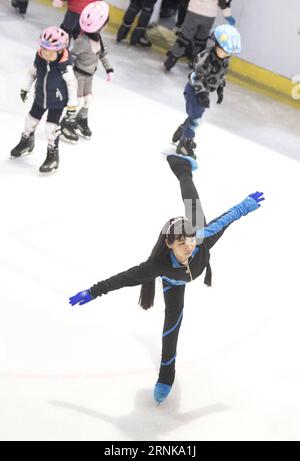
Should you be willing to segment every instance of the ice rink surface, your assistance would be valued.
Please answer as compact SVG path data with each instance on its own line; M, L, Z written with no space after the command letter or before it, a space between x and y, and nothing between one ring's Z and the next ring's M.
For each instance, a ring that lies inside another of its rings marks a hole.
M44 160L46 141L43 122L39 127L34 155L17 161L9 159L10 150L18 143L31 102L23 104L18 94L27 68L33 61L40 31L45 25L61 23L62 12L32 2L25 21L13 11L8 0L2 0L0 10L0 124L1 128L0 187L1 204L0 249L0 440L148 440L152 441L300 439L300 397L299 280L300 112L229 83L222 106L214 105L206 114L197 135L199 164L195 179L208 220L215 218L256 190L265 191L266 200L260 210L232 224L211 252L213 288L204 287L202 277L187 287L184 317L179 340L176 381L169 399L158 408L153 404L152 393L159 367L164 306L159 282L155 307L147 312L137 307L139 288L130 288L108 294L83 308L69 308L67 297L147 259L165 220L184 213L178 183L160 154L175 129L185 118L183 92L188 70L183 62L167 75L162 71L162 55L115 44L115 38L105 32L104 37L115 71L115 81L109 85L105 80L105 71L100 67L95 78L94 103L90 112L90 124L94 133L91 142L82 140L75 146L60 142L61 167L56 175L40 177L37 170Z

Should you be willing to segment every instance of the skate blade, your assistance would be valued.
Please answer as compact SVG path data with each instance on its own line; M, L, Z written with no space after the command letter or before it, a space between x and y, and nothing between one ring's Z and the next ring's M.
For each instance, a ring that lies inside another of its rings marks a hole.
M84 135L78 130L76 130L77 134L82 138L87 140L91 140L91 136L89 137Z
M75 145L78 144L78 139L77 141L73 140L70 140L64 137L64 135L61 135L60 138L61 140L67 143Z
M43 172L39 171L39 176L50 176L54 174L60 170L57 168L53 170L48 172Z
M12 160L17 160L22 158L27 157L33 154L33 151L27 151L26 153L22 154L21 155L16 157L17 156L12 156L11 154L10 158Z

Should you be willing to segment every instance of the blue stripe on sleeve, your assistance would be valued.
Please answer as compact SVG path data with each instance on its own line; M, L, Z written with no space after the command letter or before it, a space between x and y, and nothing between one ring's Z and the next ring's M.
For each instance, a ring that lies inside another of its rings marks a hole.
M233 222L241 218L241 216L246 216L249 212L253 211L258 208L258 205L254 199L250 197L244 200L244 201L232 208L225 214L211 224L204 228L205 229L198 230L196 235L197 239L201 239L209 237L214 235Z

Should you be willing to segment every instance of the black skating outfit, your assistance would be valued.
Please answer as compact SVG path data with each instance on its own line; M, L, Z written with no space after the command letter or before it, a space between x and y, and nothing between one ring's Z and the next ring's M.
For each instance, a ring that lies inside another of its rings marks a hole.
M167 159L180 184L182 197L185 201L186 215L192 223L203 222L202 228L198 228L196 236L198 243L189 262L188 266L180 265L171 249L164 260L153 260L149 259L141 264L98 283L89 290L94 298L124 287L135 286L151 281L157 277L161 277L163 281L164 296L166 308L162 342L162 357L158 382L172 385L175 377L175 363L178 337L183 315L185 285L198 277L207 269L205 283L210 286L211 274L209 263L210 257L210 250L220 238L228 226L242 215L238 205L207 225L196 188L194 184L190 165L188 161L178 157L172 156Z

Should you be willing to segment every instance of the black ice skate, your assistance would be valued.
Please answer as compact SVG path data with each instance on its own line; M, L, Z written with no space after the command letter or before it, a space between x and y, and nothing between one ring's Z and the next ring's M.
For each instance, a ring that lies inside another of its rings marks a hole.
M146 31L145 29L141 29L137 27L132 34L130 41L130 44L133 46L139 45L143 47L151 47L152 45L152 43L147 36Z
M25 16L27 10L28 4L28 0L12 0L11 5L23 16Z
M192 138L181 138L176 150L176 153L181 155L188 156L193 157L191 158L197 159L196 154L195 156L194 149L196 148L196 144L193 140Z
M60 126L63 139L74 144L77 144L79 137L77 133L76 132L77 123L75 118L73 119L67 118L69 117L64 117L61 122Z
M79 114L76 119L76 124L77 130L81 136L82 136L86 139L91 139L92 133L88 125L88 119L86 118L82 118Z
M23 134L19 143L11 152L11 157L14 158L19 158L23 156L27 155L33 151L35 144L34 132L29 135L31 136L27 136Z
M130 25L127 25L123 23L118 30L117 35L117 42L121 42L122 40L126 39L127 36L130 29Z
M164 66L166 70L166 71L170 71L175 65L177 62L179 58L175 57L173 53L170 51L168 51L167 54L167 58L165 62L164 61Z
M179 126L173 135L172 140L173 143L177 143L181 138L182 137L183 129L184 125L183 124Z
M57 170L59 166L59 151L57 147L49 146L48 145L47 152L47 156L45 161L41 167L39 168L40 173L51 173Z

